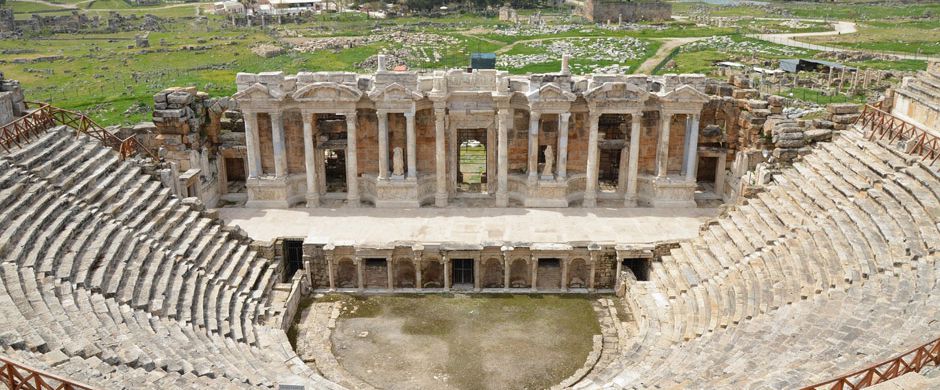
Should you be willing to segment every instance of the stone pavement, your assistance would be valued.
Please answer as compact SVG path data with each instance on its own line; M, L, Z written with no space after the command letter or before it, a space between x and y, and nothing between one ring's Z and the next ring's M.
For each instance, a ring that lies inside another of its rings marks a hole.
M239 225L252 239L269 241L279 237L303 237L312 236L333 241L351 241L360 244L381 244L395 241L480 243L487 242L573 242L582 241L628 243L647 243L672 240L690 239L697 236L699 227L703 222L717 214L716 209L661 209L643 208L621 209L525 209L521 208L435 209L428 208L416 209L268 209L222 208L218 212L227 225Z

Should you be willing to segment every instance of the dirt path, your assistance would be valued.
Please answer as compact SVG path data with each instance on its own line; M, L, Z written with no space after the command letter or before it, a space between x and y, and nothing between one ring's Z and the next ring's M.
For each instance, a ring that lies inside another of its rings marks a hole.
M834 30L822 32L798 33L764 34L753 34L747 36L782 45L826 52L850 52L859 51L858 49L846 48L813 44L799 41L793 38L821 36L829 36L847 34L853 34L857 32L857 24L849 21L837 21L832 23ZM922 60L929 57L922 55L917 56L909 54L881 51L863 50L867 52L889 55L902 59L918 59ZM787 19L769 18L759 18L763 20L785 20ZM823 22L823 20L817 20L805 19L806 21L817 22Z
M68 10L80 9L73 4L64 4L54 3L43 0L17 0L19 1L31 3L41 4L46 6Z
M680 46L707 38L705 37L688 37L686 38L672 38L656 39L663 42L663 43L654 55L642 63L638 68L635 73L640 74L650 74L656 66L658 64L667 57L672 50Z

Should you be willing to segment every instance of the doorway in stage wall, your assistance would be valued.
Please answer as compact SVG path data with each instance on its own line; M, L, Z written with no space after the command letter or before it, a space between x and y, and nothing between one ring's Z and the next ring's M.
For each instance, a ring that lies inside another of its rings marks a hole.
M346 151L343 149L327 149L323 151L324 153L324 164L326 187L326 192L331 193L343 193L347 192L346 157Z
M283 240L283 256L285 268L285 271L282 275L281 283L286 283L290 282L296 272L303 267L303 240Z
M474 285L474 259L452 259L452 283L454 288L458 288L462 287L467 288L472 288Z
M458 147L458 158L457 187L458 192L469 193L487 193L487 138L486 129L457 129Z

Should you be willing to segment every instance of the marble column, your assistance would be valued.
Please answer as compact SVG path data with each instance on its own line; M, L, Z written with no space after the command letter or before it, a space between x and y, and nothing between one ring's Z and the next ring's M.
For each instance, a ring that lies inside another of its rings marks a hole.
M589 128L588 149L586 175L587 174L583 203L583 207L596 207L596 189L598 177L598 161L599 157L598 148L598 125L600 114L592 112L589 116Z
M474 290L478 292L482 290L481 269L481 265L482 261L479 257L474 259Z
M558 181L563 182L567 179L568 142L570 114L569 112L559 114L558 135L557 162L556 166L557 172L557 177Z
M345 114L347 127L346 173L347 177L347 207L359 207L360 203L360 198L358 188L358 175L357 152L357 112L350 112Z
M307 207L319 207L319 194L317 172L315 161L315 153L313 123L312 116L315 114L307 113L303 113L303 125L304 147L305 167L307 191L306 194Z
M394 290L394 276L393 271L394 265L391 257L386 257L387 277L387 286L389 290Z
M512 125L512 110L509 108L500 108L498 112L497 159L497 181L496 204L499 207L508 207L508 144L509 130Z
M660 119L661 125L659 137L657 145L656 162L656 178L664 178L667 176L668 162L668 151L670 132L671 119L673 114L668 112L661 112Z
M591 293L595 292L595 286L596 264L596 255L594 251L589 253L590 265L590 276L588 282L588 289Z
M443 262L444 278L444 291L450 291L451 285L451 268L450 261L447 257L442 255L441 260Z
M539 126L540 112L536 111L531 111L530 114L528 138L528 181L529 185L533 185L537 182L538 174L538 146Z
M569 259L565 258L566 259L561 259L561 285L560 287L563 292L568 292L568 265Z
M244 115L245 117L246 139L248 174L248 178L256 178L262 174L261 160L259 143L257 113L252 111L246 111Z
M530 277L531 283L531 291L537 291L538 269L538 260L535 256L531 256L531 279Z
M683 150L681 169L682 175L685 175L687 171L689 160L689 147L691 140L690 134L691 128L691 114L685 114L685 121L684 126L685 130L682 150Z
M617 259L615 274L614 291L618 290L621 278L623 260L618 254Z
M416 279L415 287L418 292L422 292L422 285L423 281L421 258L422 256L420 252L415 252L414 257L414 261L413 263L415 267Z
M435 166L436 182L435 205L438 207L446 207L448 202L446 167L445 136L445 118L446 112L442 105L434 107L435 119Z
M698 158L697 155L699 132L699 121L698 114L689 114L689 129L687 133L688 137L687 148L685 158L687 161L685 173L686 179L688 181L696 181L696 175Z
M363 259L360 257L356 257L355 260L357 268L357 280L358 290L362 291L365 287L364 278L364 270Z
M326 256L328 270L329 290L331 291L335 291L335 272L334 259L331 253Z
M378 165L379 169L378 176L378 180L387 180L389 172L388 159L389 161L388 138L388 112L381 110L377 110L378 124Z
M504 290L509 291L510 287L510 256L503 250L504 272Z
M416 149L415 111L403 113L406 119L406 130L407 176L407 180L416 180L417 176Z
M638 162L640 142L640 135L643 112L638 112L631 115L632 119L629 152L629 156L627 184L625 199L625 207L636 207L637 203L637 190L638 168Z
M270 114L272 130L272 137L274 154L275 172L275 176L279 178L287 176L287 157L282 113L278 112L271 112Z
M723 196L724 192L725 174L727 155L724 153L719 153L718 158L717 165L715 175L715 193L719 196Z

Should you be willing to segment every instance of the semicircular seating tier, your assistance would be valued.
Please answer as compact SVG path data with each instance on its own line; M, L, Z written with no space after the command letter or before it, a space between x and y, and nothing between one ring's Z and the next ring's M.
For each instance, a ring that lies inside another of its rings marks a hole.
M776 174L766 190L744 200L704 227L698 238L682 244L652 266L650 282L630 281L625 300L638 323L631 339L622 340L624 355L604 369L596 369L578 388L612 385L627 388L795 388L814 384L885 361L936 338L936 322L940 315L940 267L937 251L940 246L940 176L914 158L863 138L857 130L847 130L831 143L821 143L800 161Z
M683 243L652 266L650 282L630 282L624 303L637 321L631 335L620 340L622 355L606 367L598 367L575 387L791 388L823 380L887 359L933 338L940 307L937 250L940 246L940 177L930 169L852 131L844 131L834 142L820 144L799 162L777 174L765 190L735 206L703 228L699 238ZM276 274L274 265L260 255L247 238L171 195L148 171L150 166L120 161L116 152L60 126L23 149L0 157L0 347L5 355L29 365L103 388L195 388L272 387L282 382L319 389L342 388L321 377L296 356L278 322L280 310L270 299Z

